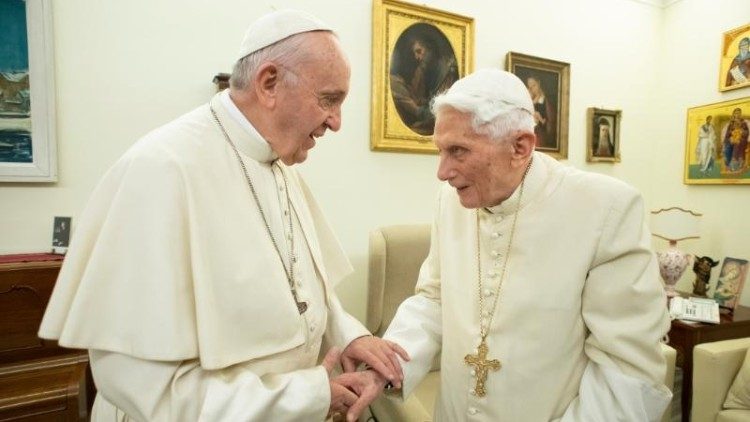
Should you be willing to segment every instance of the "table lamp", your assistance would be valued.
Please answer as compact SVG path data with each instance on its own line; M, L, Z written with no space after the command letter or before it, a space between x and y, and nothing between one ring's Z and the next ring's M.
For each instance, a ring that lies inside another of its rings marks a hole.
M668 297L676 297L675 285L685 270L692 261L694 256L683 252L677 248L677 242L682 240L699 238L699 221L702 214L677 207L672 207L651 212L651 226L652 235L668 241L669 245L666 251L656 252L661 276L665 284L665 290Z

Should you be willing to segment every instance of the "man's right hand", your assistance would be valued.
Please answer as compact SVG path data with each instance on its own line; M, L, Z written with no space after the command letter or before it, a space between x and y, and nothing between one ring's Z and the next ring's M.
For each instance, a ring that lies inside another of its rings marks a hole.
M333 370L339 361L340 351L338 348L331 348L324 357L322 365L328 372L331 400L327 417L331 417L335 414L346 415L349 409L357 400L358 396L343 385L335 380L332 375Z

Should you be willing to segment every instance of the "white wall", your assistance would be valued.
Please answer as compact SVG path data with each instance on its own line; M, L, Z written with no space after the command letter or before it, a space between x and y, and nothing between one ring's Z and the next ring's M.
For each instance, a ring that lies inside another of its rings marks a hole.
M71 215L74 223L99 177L128 147L147 131L207 101L213 93L211 78L217 72L230 70L237 46L249 22L272 8L292 7L310 11L336 27L353 66L350 96L345 104L343 130L323 138L301 169L335 228L357 271L337 288L345 305L357 318L365 315L368 231L378 226L430 221L436 185L436 156L369 151L371 32L371 0L273 1L144 0L116 1L55 0L54 4L60 183L43 185L0 184L0 253L44 251L50 243L52 216ZM689 245L697 252L714 256L750 257L750 246L740 238L750 223L736 212L750 201L743 187L685 186L681 183L685 107L746 95L748 90L720 95L716 89L719 34L742 23L742 17L750 16L750 3L745 0L681 0L664 9L639 0L543 0L480 2L429 0L421 3L476 18L476 67L503 67L506 52L511 50L571 63L570 128L570 164L620 177L643 191L649 208L675 204L695 208L706 213L706 237ZM622 164L585 164L585 108L593 106L623 110Z

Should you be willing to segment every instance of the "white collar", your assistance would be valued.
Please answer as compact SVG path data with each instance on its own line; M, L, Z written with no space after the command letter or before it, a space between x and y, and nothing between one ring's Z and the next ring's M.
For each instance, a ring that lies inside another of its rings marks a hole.
M252 149L259 154L249 154L260 161L265 162L275 161L279 157L272 149L270 145L250 122L242 113L231 98L229 94L229 89L224 89L219 95L222 104L232 119L245 131L250 135L248 140L254 145L247 145Z

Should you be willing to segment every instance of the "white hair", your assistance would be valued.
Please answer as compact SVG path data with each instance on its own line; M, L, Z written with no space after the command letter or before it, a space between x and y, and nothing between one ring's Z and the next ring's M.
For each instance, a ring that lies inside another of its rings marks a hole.
M459 92L446 92L434 97L431 104L431 111L436 115L447 108L453 109L470 115L473 130L477 133L485 135L494 140L506 139L508 134L519 130L524 131L534 132L535 120L528 110L521 108L514 108L508 109L508 103L502 100L485 95L467 94L463 95Z
M232 89L242 90L247 88L261 65L270 61L288 69L293 70L309 56L310 46L303 46L306 40L305 35L314 31L310 31L293 35L259 50L249 54L236 62L229 82ZM298 81L293 72L284 72L280 79L292 85ZM331 31L322 31L327 32L336 35Z

